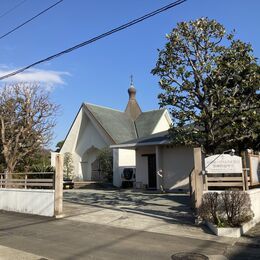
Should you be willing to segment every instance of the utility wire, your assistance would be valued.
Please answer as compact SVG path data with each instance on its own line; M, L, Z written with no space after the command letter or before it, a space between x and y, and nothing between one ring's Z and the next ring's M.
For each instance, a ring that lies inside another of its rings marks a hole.
M28 0L24 0L22 1L21 1L17 4L8 10L1 14L0 15L0 19L7 15L16 9L27 1Z
M131 21L113 29L97 36L67 49L43 59L35 62L27 66L17 70L13 72L0 77L0 80L11 77L15 75L19 74L30 68L42 63L46 62L73 51L77 49L90 44L101 39L118 32L127 28L143 21L149 18L165 11L183 3L188 0L178 0L154 11L147 14Z
M57 5L64 1L65 0L59 0L59 1L50 6L42 11L31 18L27 20L18 26L11 30L1 36L0 35L0 40L9 35L15 31L22 27L28 23L32 21L41 15L53 8Z

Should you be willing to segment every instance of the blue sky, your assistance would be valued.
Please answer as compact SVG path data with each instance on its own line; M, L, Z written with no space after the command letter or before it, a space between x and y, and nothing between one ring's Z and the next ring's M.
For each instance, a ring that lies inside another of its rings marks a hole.
M244 1L240 0L220 0L216 1L204 0L190 0L177 7L132 27L47 63L41 65L17 78L17 80L39 80L46 88L51 89L51 98L61 106L61 112L58 118L52 148L59 140L63 140L82 102L88 102L123 110L128 100L127 90L130 82L130 75L134 74L134 83L137 89L137 98L143 111L158 108L157 96L160 91L157 78L150 73L158 57L157 49L163 47L166 41L165 34L170 32L177 22L186 21L204 16L215 19L223 24L229 31L235 28L237 37L246 42L251 42L256 57L260 57L260 20L259 16L260 4L259 0ZM0 74L19 68L69 47L111 29L171 2L167 0L123 0L63 0L65 1L18 31L0 41ZM0 35L1 35L55 2L55 0L27 0L24 4L4 17L0 18ZM1 0L1 7L0 14L17 4L21 0Z

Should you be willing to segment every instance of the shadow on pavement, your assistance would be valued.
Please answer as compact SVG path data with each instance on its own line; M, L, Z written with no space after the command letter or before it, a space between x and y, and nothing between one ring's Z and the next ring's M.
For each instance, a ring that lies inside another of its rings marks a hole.
M188 194L162 194L146 192L138 192L126 190L116 190L93 191L87 190L89 191L64 191L64 201L76 204L110 209L115 210L130 212L141 215L151 216L155 218L161 219L167 222L172 223L190 225L194 226L194 221L195 221L193 212L190 207L190 198Z

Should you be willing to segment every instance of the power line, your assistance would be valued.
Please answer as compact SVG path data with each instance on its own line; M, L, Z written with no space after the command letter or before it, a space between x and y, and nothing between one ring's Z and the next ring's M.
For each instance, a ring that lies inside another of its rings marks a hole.
M1 14L0 15L0 19L7 15L16 9L27 1L28 0L24 0L22 1L21 1L17 4L8 10Z
M1 36L0 35L0 40L9 35L15 31L22 27L28 23L32 21L49 10L53 8L57 5L64 1L65 0L59 0L59 1L50 6L42 11L31 18L27 20L18 26L11 30Z
M90 44L101 39L118 32L127 28L143 21L147 19L165 11L183 3L188 0L178 0L158 9L140 17L122 25L95 37L85 41L70 48L64 50L60 52L43 59L35 62L27 66L17 70L13 72L0 77L0 80L11 77L15 75L19 74L30 68L42 63L46 62L73 51L77 49Z

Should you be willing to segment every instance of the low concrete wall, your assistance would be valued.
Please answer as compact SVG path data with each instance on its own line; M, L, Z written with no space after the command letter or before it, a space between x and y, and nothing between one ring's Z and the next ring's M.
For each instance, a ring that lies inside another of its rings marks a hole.
M229 237L238 238L256 225L256 221L252 220L248 222L243 224L241 227L236 228L226 227L227 228L222 227L218 227L215 225L207 221L206 220L206 224L209 228L215 235L220 236Z
M16 212L33 214L45 216L50 216L50 217L54 216L54 190L48 190L26 189L0 189L0 210L12 211Z
M260 188L256 188L258 189L253 189L246 192L249 194L251 201L251 208L254 213L254 217L253 220L257 221L255 222L260 222Z

